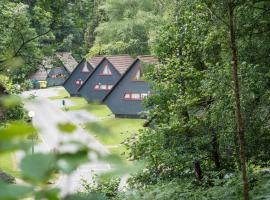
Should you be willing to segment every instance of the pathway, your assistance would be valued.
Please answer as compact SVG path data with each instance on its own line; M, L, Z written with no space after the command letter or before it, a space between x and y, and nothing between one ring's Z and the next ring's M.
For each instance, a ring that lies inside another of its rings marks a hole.
M87 145L90 148L96 150L99 154L104 155L108 154L107 148L100 143L92 136L86 131L80 127L80 120L77 120L74 113L72 114L67 114L70 112L64 112L60 106L56 105L53 101L48 99L49 97L53 96L57 96L58 92L58 88L48 88L50 89L35 90L26 92L22 94L23 99L24 97L25 106L28 111L35 111L35 116L33 119L33 125L39 129L39 132L42 142L35 147L35 150L41 152L48 152L57 149L61 151L59 148L59 143L64 141L68 141L75 140ZM98 173L102 171L106 171L110 169L110 164L99 162L97 159L96 161L87 163L83 165L70 175L63 175L56 181L55 185L61 188L63 196L64 195L75 192L82 189L81 182L82 178L91 183L93 173ZM72 134L64 134L59 131L56 124L68 122L77 125L76 131ZM74 151L74 146L70 144L65 146L64 151ZM37 97L29 101L26 99L31 95L35 95ZM88 119L95 120L94 118L88 117ZM85 113L81 114L85 117Z

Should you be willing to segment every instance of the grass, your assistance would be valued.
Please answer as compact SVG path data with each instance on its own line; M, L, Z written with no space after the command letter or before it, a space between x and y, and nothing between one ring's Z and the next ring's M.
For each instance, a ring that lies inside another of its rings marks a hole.
M67 111L80 110L85 110L99 119L99 121L86 123L85 127L87 131L92 134L103 144L109 149L111 153L121 155L126 151L125 147L121 143L132 134L138 132L138 130L142 128L144 120L140 119L129 119L115 118L109 108L105 105L97 103L88 103L84 98L80 97L69 97L68 100L69 100L76 104L76 105L68 107ZM70 95L63 89L59 90L59 95L55 97L51 97L50 99L55 100L62 99Z
M68 92L63 88L60 88L58 91L58 95L57 96L49 97L50 100L58 100L62 99L67 98L70 96Z
M91 114L97 117L98 118L103 118L112 116L112 114L108 107L105 105L97 103L88 103L84 98L78 97L72 97L68 99L76 104L75 106L68 107L69 112L70 111L75 110L85 110L89 112Z
M134 133L138 132L139 129L141 129L144 121L140 119L122 119L114 118L110 117L112 118L105 118L102 120L96 122L92 122L88 123L85 125L86 129L87 130L96 137L96 139L106 146L111 153L114 154L118 155L124 160L126 160L125 156L126 148L125 146L121 144L125 139L129 137Z
M19 175L19 172L16 165L16 161L15 154L13 153L1 153L0 156L0 169L4 170L3 171L8 173L16 177L20 176Z

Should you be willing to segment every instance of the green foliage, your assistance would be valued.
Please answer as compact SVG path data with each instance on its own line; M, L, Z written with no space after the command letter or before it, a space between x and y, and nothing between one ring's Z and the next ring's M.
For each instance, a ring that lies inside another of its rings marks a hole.
M150 31L156 26L161 23L160 15L157 10L156 2L151 0L135 0L126 0L122 1L112 0L106 0L100 7L105 13L108 19L100 24L95 30L96 34L94 46L90 49L89 55L112 54L130 54L141 55L149 53L149 43L148 43Z
M111 199L115 197L118 193L118 188L120 183L120 179L118 178L113 178L106 180L107 179L102 179L98 180L97 175L94 179L93 183L89 184L90 183L84 183L84 187L85 193L98 193L105 197L107 198L105 199Z

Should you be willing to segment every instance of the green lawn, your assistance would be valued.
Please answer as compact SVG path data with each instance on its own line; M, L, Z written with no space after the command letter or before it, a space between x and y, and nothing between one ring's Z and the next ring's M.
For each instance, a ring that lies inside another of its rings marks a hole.
M16 161L15 154L13 153L1 153L0 156L0 169L1 169L6 172L14 176L18 177L19 175L19 171L17 169L16 165Z
M92 122L88 123L85 125L86 129L87 130L92 134L103 144L107 147L110 152L114 154L119 155L125 160L125 155L124 155L126 150L125 146L121 144L125 139L129 137L143 127L143 120L139 119L121 119L110 117L112 118L104 118L104 119L97 122Z
M85 110L89 112L91 114L99 118L103 118L112 116L112 114L108 107L105 105L97 103L87 103L87 102L84 98L78 97L72 97L68 99L76 104L77 105L69 107L68 110Z
M57 96L49 97L50 100L57 100L67 98L70 96L68 92L63 88L60 88L58 91L58 95Z
M67 99L77 104L68 108L67 111L78 110L85 110L99 119L99 121L95 122L90 122L85 124L85 128L92 134L103 144L109 149L111 153L114 153L120 155L125 152L125 147L121 143L132 134L138 132L138 130L142 128L144 120L140 119L125 119L115 118L109 108L105 105L97 103L88 103L84 98L80 97L70 97ZM59 96L54 97L50 98L55 100L59 99L63 99L63 98L68 96L67 92L64 89L59 91Z

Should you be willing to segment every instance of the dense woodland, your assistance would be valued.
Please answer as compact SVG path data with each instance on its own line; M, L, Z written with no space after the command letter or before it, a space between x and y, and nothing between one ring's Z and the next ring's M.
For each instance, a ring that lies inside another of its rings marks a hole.
M113 179L101 182L96 186L87 186L84 194L79 194L80 198L90 199L91 194L102 194L97 198L112 199L222 199L226 200L251 199L270 199L270 81L270 0L137 0L80 0L76 1L66 0L0 0L0 74L9 79L10 84L23 83L26 76L35 71L43 58L56 52L71 51L78 61L85 56L122 54L139 55L148 54L155 55L160 62L146 71L145 78L157 92L149 97L144 103L149 110L144 129L124 142L128 149L127 156L129 160L145 162L144 168L131 175L127 189L121 192L117 191L119 180ZM57 199L57 192L45 188L43 197L49 199ZM23 115L20 110L20 115L12 119L13 114L8 120L16 120ZM36 181L30 183L37 186Z

